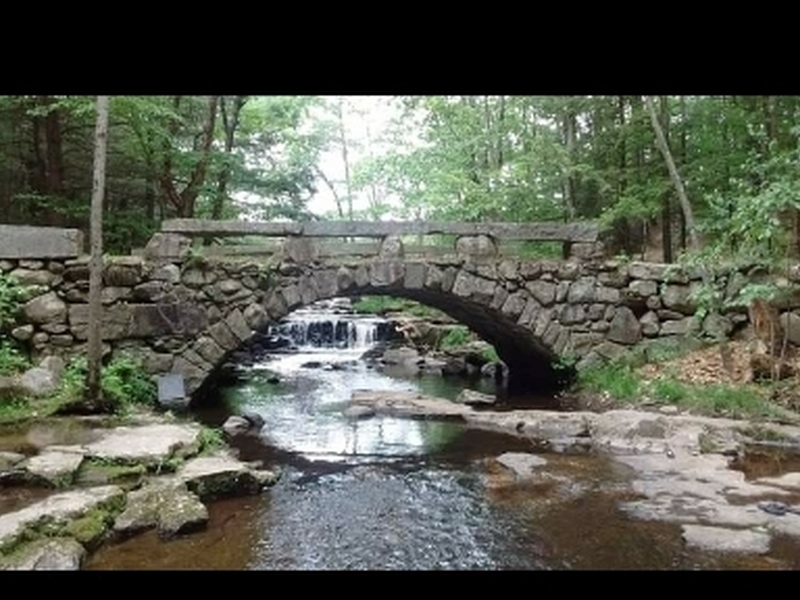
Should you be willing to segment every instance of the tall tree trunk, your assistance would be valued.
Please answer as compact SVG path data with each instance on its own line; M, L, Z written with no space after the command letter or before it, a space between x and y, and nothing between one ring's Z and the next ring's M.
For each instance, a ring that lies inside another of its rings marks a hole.
M51 107L44 120L47 164L47 184L48 194L55 196L62 195L64 188L63 178L64 174L62 143L62 133L59 108ZM47 105L53 104L52 98L47 101Z
M192 173L189 183L181 193L181 197L185 212L185 216L190 218L194 216L196 200L204 183L210 158L210 153L214 137L214 133L219 96L208 96L206 119L203 126L200 149L201 155Z
M207 101L206 116L200 135L198 149L200 156L193 169L188 183L181 192L176 188L174 174L172 170L171 148L167 140L165 148L162 171L160 178L160 184L166 199L173 207L178 218L190 218L194 216L196 201L205 181L213 140L219 96L209 96ZM172 136L176 136L179 126L178 121L174 119L169 129ZM174 96L173 105L176 113L180 105L181 96Z
M47 173L45 155L42 148L43 138L43 118L37 114L31 117L31 155L27 162L30 186L32 191L36 194L43 196L47 195ZM33 211L30 217L35 218L42 219L45 224L49 224L49 216L45 210L39 205L37 206L32 206ZM38 108L38 101L34 102L32 101L27 105L31 108Z
M340 96L338 99L338 108L337 112L338 122L338 130L341 147L341 153L345 174L345 186L348 215L348 220L353 220L353 202L348 143L345 129L344 118L344 99Z
M656 142L659 149L663 156L668 168L672 182L676 190L686 222L688 230L691 250L695 251L699 250L699 239L698 241L692 210L681 179L676 167L653 104L651 97L645 95L644 99L656 137Z
M661 220L662 232L662 257L664 263L673 263L672 240L672 223L671 194L668 190L663 196L662 216ZM664 133L665 140L669 145L670 119L668 101L667 96L660 96L660 111L661 123Z
M212 208L212 218L218 220L222 218L224 204L227 197L227 187L230 176L230 162L235 140L235 134L238 128L241 110L247 100L247 96L235 96L232 102L231 113L229 117L228 114L226 100L223 95L219 100L220 114L222 119L225 136L224 146L225 160L221 169L218 177L216 194Z
M564 133L565 141L569 164L566 179L566 191L565 204L567 220L572 222L576 216L576 180L573 169L576 159L576 115L570 99L568 99L565 113L563 119Z
M497 133L496 154L496 166L498 170L502 168L504 161L505 124L506 100L504 95L501 95L499 99L499 107Z
M97 96L95 139L93 186L90 222L91 254L90 263L89 314L88 345L88 367L86 399L91 403L96 404L101 402L102 394L100 377L102 362L102 307L101 300L103 261L102 225L107 143L108 117L108 104L109 100L107 96Z
M380 220L380 203L378 199L378 192L375 179L371 177L369 187L369 211L372 219ZM365 139L369 161L372 165L375 158L373 148L373 141L371 131L368 120L365 124Z
M681 166L684 167L688 164L687 151L687 130L688 126L685 96L681 95L680 100L681 126L680 142L681 158ZM687 232L686 223L682 212L679 212L680 244L682 252L687 249ZM726 160L726 169L728 164Z
M618 165L617 192L617 196L616 201L618 202L624 193L626 185L626 150L625 127L626 123L625 112L625 96L618 96L618 102L617 109L619 122L618 125Z

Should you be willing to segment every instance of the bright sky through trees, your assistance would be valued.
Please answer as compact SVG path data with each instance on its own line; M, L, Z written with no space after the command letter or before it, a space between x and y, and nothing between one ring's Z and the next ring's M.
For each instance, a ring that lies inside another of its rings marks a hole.
M387 138L394 119L398 118L401 113L395 98L387 96L344 96L342 106L342 116L345 139L348 150L348 162L351 170L362 161L371 157L379 157L392 150L393 145ZM335 186L344 188L346 176L340 143L333 143L320 156L318 167ZM332 190L318 177L316 192L308 204L309 211L319 216L334 216L336 212L336 204ZM357 212L365 211L369 205L368 190L353 190L353 209ZM319 108L311 111L305 126L312 126L314 121L330 119L329 111ZM335 103L341 97L325 96L324 101L329 104ZM389 197L382 199L396 206L402 199Z

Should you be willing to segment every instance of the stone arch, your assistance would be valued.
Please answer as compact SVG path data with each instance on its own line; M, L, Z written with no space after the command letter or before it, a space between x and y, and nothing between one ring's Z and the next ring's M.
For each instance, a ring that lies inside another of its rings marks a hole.
M556 349L565 330L559 329L554 337L550 323L555 319L551 310L545 309L527 292L514 290L514 285L508 285L500 278L483 276L479 266L460 265L438 266L421 261L395 260L333 267L318 263L309 265L287 264L276 267L268 290L261 301L243 308L235 307L229 309L174 358L173 371L183 374L188 392L193 393L201 387L211 373L219 367L230 353L250 340L254 334L296 310L319 300L360 295L388 295L411 299L441 310L472 330L495 347L499 356L509 368L510 384L543 391L561 384L568 373L556 367L559 355Z

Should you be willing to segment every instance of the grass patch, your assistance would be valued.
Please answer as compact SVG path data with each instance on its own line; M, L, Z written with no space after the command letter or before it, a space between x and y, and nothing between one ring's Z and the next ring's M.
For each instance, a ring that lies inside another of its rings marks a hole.
M22 397L14 397L0 401L0 425L6 425L23 422L35 418L45 418L53 415L60 409L61 405L55 398L41 399L30 399Z
M200 450L200 454L211 454L225 447L226 445L222 431L218 428L214 428L206 426L202 426L199 434Z
M442 337L439 345L439 349L443 349L452 348L464 345L472 341L474 337L469 328L460 325L449 328L446 333Z
M629 400L634 399L639 395L641 384L640 378L629 365L618 363L611 363L604 365L583 370L578 375L577 385L579 389L595 393L607 393L616 400Z
M439 320L448 320L447 315L441 311L412 300L392 297L390 296L363 296L352 303L352 307L357 313L364 314L372 314L383 315L390 312L400 312L423 318Z
M137 406L154 406L157 398L157 386L150 376L146 374L134 360L124 356L115 359L103 368L101 374L101 385L104 398L109 404L112 411L125 414ZM64 372L60 389L51 400L56 406L55 410L69 405L81 403L85 394L88 363L86 358L82 357L69 362Z
M723 384L704 385L684 383L671 376L660 377L649 382L645 381L628 365L616 363L585 370L578 375L578 389L596 393L606 393L616 400L637 402L646 401L675 405L696 414L734 418L783 418L786 412L766 399L767 392L755 384L738 386Z
M0 424L9 424L24 420L32 417L34 411L27 399L23 398L13 398L0 401Z
M692 392L684 402L688 409L701 413L734 418L763 417L770 418L781 417L781 410L764 399L762 392L752 385L742 386L733 386L721 384L700 386L689 386Z
M28 369L31 365L29 360L22 351L16 342L6 339L0 339L0 376L8 376Z
M501 360L494 346L490 346L481 352L481 356L485 361L490 363L499 362Z
M687 385L677 380L670 377L665 377L654 380L647 386L650 393L654 399L672 404L677 404L686 399L688 391Z

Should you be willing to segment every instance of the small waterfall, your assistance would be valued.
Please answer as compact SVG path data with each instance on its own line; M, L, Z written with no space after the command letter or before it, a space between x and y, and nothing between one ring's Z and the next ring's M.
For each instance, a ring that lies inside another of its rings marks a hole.
M378 342L387 339L390 328L388 322L380 318L362 316L354 313L347 299L337 299L333 301L322 301L296 311L275 325L270 326L269 334L290 341L291 345L299 349L313 348L368 349Z

